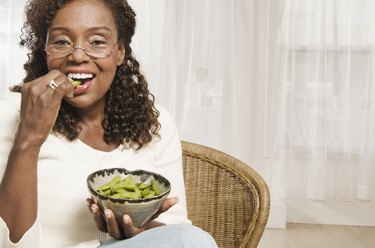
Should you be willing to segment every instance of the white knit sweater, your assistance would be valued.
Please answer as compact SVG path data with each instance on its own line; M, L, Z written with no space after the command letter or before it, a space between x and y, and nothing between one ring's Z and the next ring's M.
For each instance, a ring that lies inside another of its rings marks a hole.
M17 244L12 244L8 237L8 228L0 217L0 248L15 247L19 248L42 247L48 248L67 247L96 247L100 245L99 240L108 239L108 235L104 234L97 230L93 219L86 205L86 200L89 196L86 184L86 178L93 171L105 168L116 167L124 167L129 170L143 169L159 173L166 177L171 182L172 188L170 196L178 196L180 201L168 211L160 216L158 220L167 224L176 223L191 223L187 218L185 191L183 179L180 142L175 123L167 111L159 106L157 107L160 112L161 133L161 140L156 140L138 151L131 150L120 147L113 151L107 152L96 150L78 140L70 142L61 137L51 134L41 148L38 165L38 215L37 220L33 226ZM6 165L9 152L13 142L15 132L17 128L21 97L19 93L10 93L0 97L0 178L2 178Z

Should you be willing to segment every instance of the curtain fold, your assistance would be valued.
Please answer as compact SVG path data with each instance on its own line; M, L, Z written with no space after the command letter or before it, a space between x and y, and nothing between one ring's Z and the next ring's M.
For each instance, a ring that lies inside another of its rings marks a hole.
M165 7L164 21L151 23L152 29L158 30L162 22L164 33L159 37L153 37L153 39L160 39L160 56L151 59L157 70L154 77L150 81L150 85L159 102L168 108L174 116L178 124L182 138L208 145L223 148L232 152L238 149L244 150L250 146L246 143L250 140L248 129L250 122L249 96L252 86L250 77L252 58L251 54L253 49L249 33L252 29L247 26L252 17L248 14L254 1L244 1L206 0L200 1L196 0L170 1L158 1L163 2ZM241 110L236 110L241 102ZM144 69L150 72L150 67Z
M373 17L374 10L374 2L365 0L359 1L343 0L284 0L283 19L280 34L280 69L278 73L280 80L274 84L281 84L280 92L272 92L279 100L275 109L278 114L276 119L280 125L269 149L269 153L277 165L287 172L280 187L284 189L284 197L299 197L320 200L339 200L350 201L354 199L372 200L374 187L374 135L372 130L373 124L374 84L373 71L374 43L372 30L375 25ZM275 129L270 124L268 129Z

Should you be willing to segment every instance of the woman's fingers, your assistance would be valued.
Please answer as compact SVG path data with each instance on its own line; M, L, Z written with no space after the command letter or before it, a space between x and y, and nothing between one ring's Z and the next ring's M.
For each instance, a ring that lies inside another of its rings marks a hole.
M128 238L132 237L145 230L143 229L145 228L138 228L134 226L131 217L128 215L123 215L123 229L125 237Z
M114 214L113 213L110 209L106 209L105 208L104 213L106 219L108 234L109 232L110 236L116 239L122 239L124 236L121 230L120 229L119 224L118 224Z
M74 87L70 82L69 80L64 74L60 73L57 76L51 75L52 79L48 82L47 87L53 91L54 95L57 95L59 99L63 98L64 96L73 97L74 91Z
M122 218L122 223L118 223L116 218L113 212L109 209L105 209L103 213L100 210L97 204L94 203L92 199L87 199L89 209L93 216L98 229L104 232L109 232L110 236L116 239L130 238L136 235L145 230L147 224L158 216L162 213L166 212L168 210L173 206L178 203L178 197L173 197L171 198L167 198L163 203L158 211L151 220L142 227L141 228L134 226L133 222L130 216L125 214Z
M103 232L108 232L106 222L98 206L98 205L95 204L92 199L87 199L87 203L89 210L91 213L94 219L96 225L99 230Z
M100 209L97 204L96 205L90 197L88 200L87 198L87 204L89 209L92 214L97 227L100 231L106 232L110 234L110 236L116 239L121 239L125 237L131 237L126 235L127 234L131 235L135 235L136 231L136 230L133 229L132 222L130 218L130 223L127 219L125 223L122 223L123 228L120 228L120 227L113 213L110 209L105 209L104 212L101 212ZM134 234L132 233L134 230Z
M168 198L164 201L159 210L161 213L164 212L165 212L173 206L178 203L179 200L178 197L170 197L172 198Z
M10 92L21 92L26 87L33 88L34 94L42 94L49 91L49 95L56 95L60 98L65 97L63 96L73 97L74 93L74 86L70 82L66 75L57 70L53 70L47 74L35 80L28 83L22 83L9 87Z
M172 198L168 198L165 200L164 201L159 209L152 218L152 219L156 219L159 215L165 212L171 208L173 206L178 203L179 200L178 197L170 197Z
M95 222L98 229L103 232L107 232L111 235L110 236L116 239L122 239L124 236L121 231L115 217L113 213L110 209L105 209L104 212L101 212L97 204L93 203L92 204L92 200L88 200L88 204L91 212L93 216Z

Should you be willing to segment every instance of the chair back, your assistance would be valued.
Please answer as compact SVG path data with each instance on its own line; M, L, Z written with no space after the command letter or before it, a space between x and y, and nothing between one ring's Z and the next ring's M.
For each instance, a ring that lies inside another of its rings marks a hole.
M256 248L263 234L268 219L270 207L270 199L268 186L259 174L248 165L233 157L227 154L212 148L190 142L182 141L184 176L186 191L188 214L189 219L197 226L210 233L214 238L220 248Z

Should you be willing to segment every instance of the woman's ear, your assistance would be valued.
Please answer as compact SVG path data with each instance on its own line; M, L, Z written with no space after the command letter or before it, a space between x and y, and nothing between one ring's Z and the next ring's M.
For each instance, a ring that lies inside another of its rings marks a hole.
M125 56L125 47L124 43L120 41L118 45L118 49L119 51L117 59L117 65L119 66L124 62Z

